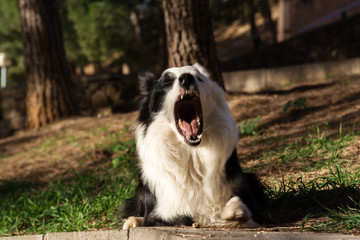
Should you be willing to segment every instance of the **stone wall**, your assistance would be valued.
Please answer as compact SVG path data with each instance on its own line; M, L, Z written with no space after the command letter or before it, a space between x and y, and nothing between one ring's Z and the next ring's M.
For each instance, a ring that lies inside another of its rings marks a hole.
M136 84L136 76L103 75L101 76L89 76L75 77L74 80L78 94L78 99L80 107L80 115L88 115L105 116L117 112L125 112L133 109L137 107L138 94ZM25 125L26 109L26 105L25 101L26 95L26 87L21 86L19 87L9 87L0 89L0 138L8 136L14 131L24 129Z
M26 87L9 87L7 88L0 89L0 138L5 137L11 134L15 130L22 129L25 125L25 109L26 109L25 105Z
M135 107L138 94L137 85L137 77L133 75L122 76L118 75L103 75L99 76L83 76L75 78L74 79L78 89L81 113L87 115L94 115L98 114L103 115L105 110L108 114L115 112L125 112L131 110Z
M252 70L248 70L225 72L223 74L224 83L227 90L231 92L255 92L277 90L281 89L287 86L290 86L296 83L299 83L320 81L334 77L360 75L360 58L352 58L354 59L338 60L340 61L300 65L272 68L268 68Z

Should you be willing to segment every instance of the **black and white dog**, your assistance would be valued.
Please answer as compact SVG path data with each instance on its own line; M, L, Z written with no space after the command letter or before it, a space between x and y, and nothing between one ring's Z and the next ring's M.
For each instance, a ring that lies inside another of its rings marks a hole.
M243 173L239 165L236 149L238 138L238 130L225 100L225 92L214 82L209 79L209 74L198 64L191 66L167 69L158 80L152 73L146 73L140 76L140 89L143 96L143 100L135 128L135 132L140 169L139 183L134 197L127 202L123 210L124 217L128 217L123 226L124 229L139 226L191 225L195 223L205 226L221 224L225 224L230 221L242 222L251 227L257 226L260 221L260 211L263 195L262 189L253 175Z

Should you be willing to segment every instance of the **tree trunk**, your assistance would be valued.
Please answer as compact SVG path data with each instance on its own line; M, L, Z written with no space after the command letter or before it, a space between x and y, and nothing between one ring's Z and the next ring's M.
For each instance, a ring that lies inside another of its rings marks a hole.
M37 128L61 118L75 113L77 109L74 99L74 86L71 80L64 49L60 19L58 11L59 5L59 0L18 0L18 4L20 19L24 54L27 89L26 107L27 111L27 128Z
M224 84L220 70L219 63L216 54L216 48L214 40L209 8L208 0L163 0L164 11L167 39L167 45L169 57L169 67L175 67L193 64L197 62L204 66L211 74L214 81L224 88Z
M253 49L256 50L258 49L261 44L261 40L259 32L256 25L255 17L256 11L255 0L247 0L246 2L248 5L249 12L247 17L249 21L251 29L251 35L253 42Z
M161 4L157 4L158 24L159 35L158 40L159 52L159 56L158 60L159 60L160 71L166 68L168 63L167 64L168 59L168 55L166 39L165 25L164 18L164 14L163 10L160 5Z
M271 8L269 2L269 0L260 0L261 7L261 11L263 16L265 19L266 23L268 26L270 30L272 37L272 42L273 44L277 43L277 36L276 27L271 15Z

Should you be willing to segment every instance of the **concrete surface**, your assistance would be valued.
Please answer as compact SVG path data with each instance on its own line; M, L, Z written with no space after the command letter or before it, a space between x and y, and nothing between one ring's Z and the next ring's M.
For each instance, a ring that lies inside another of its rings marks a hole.
M0 237L0 240L144 240L182 240L186 239L191 240L205 239L212 240L218 239L225 240L232 240L236 239L247 240L253 239L266 240L328 240L360 240L360 236L356 236L340 234L320 233L311 233L297 232L293 233L287 232L241 231L227 230L212 230L204 229L182 228L147 228L141 227L127 231L127 230L96 231L80 232L52 233L40 235L5 237Z
M267 90L276 90L290 84L301 82L309 82L317 80L324 80L330 77L339 76L360 74L360 58L352 58L354 59L340 60L340 61L300 65L266 69L261 69L238 71L228 72L224 72L223 76L225 87L228 91L239 92L255 92Z

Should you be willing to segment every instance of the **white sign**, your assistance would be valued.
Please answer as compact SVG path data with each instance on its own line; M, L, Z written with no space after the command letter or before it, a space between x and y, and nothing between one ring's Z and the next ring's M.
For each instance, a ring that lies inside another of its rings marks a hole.
M1 69L0 78L1 79L0 83L0 87L2 88L6 87L6 74L5 57L5 53L1 52L0 55L0 65Z
M1 52L0 55L0 67L3 66L5 66L5 53Z

